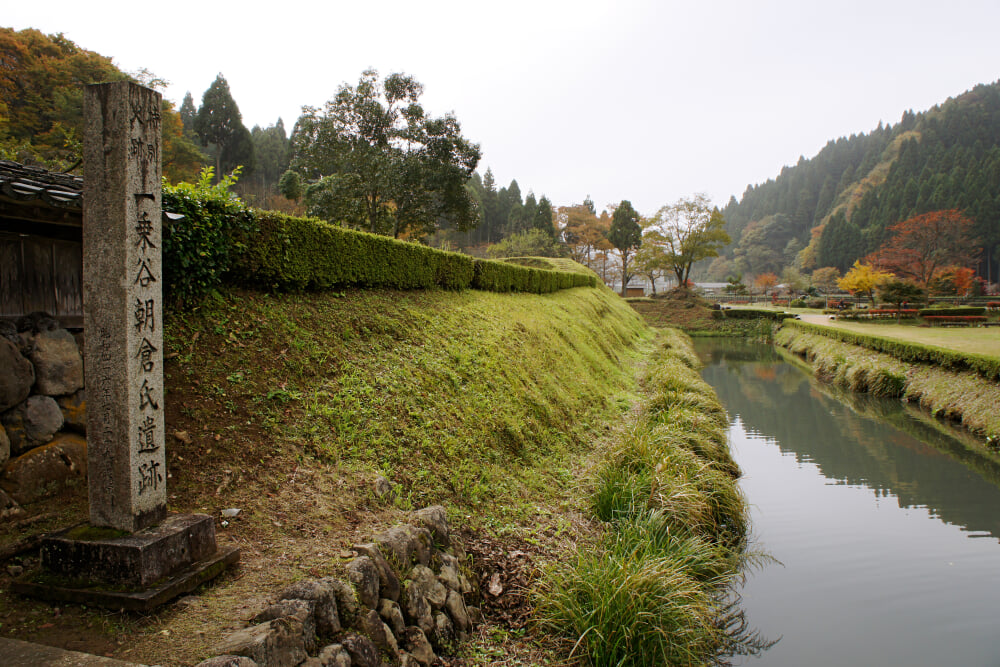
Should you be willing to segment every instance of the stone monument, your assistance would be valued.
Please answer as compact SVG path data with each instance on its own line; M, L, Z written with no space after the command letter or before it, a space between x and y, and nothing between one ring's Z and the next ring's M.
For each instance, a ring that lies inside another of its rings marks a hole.
M162 335L161 132L161 95L129 81L86 86L85 90L83 264L86 386L88 401L88 470L90 525L76 527L44 539L40 552L47 583L17 582L12 589L33 596L136 609L149 609L213 577L238 558L238 549L217 549L213 518L207 515L167 515ZM51 583L53 575L77 582L73 587Z

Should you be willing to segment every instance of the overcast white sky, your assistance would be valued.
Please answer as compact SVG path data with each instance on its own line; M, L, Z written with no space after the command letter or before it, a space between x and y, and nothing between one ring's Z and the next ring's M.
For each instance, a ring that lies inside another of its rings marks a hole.
M599 207L628 198L643 215L696 192L705 192L720 206L750 185L776 176L783 166L816 154L830 138L873 130L879 121L896 123L904 110L922 111L976 85L1000 79L1000 3L995 0L850 0L816 3L807 0L595 1L510 0L492 3L461 0L227 2L176 0L169 2L50 0L4 4L2 26L64 34L82 47L109 56L126 72L144 67L172 83L164 95L178 105L187 90L198 102L219 71L226 77L248 127L272 124L281 116L290 131L303 105L323 105L343 82L355 83L364 68L407 72L425 85L424 107L435 115L454 111L467 137L482 145L481 174L489 165L502 186L516 177L523 193L545 194L557 205L578 203L589 193Z

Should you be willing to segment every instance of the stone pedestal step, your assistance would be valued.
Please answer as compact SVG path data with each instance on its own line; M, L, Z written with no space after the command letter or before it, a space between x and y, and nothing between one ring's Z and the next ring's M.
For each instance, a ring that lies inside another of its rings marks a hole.
M144 667L137 664L74 651L70 651L14 639L0 638L0 656L5 667L38 667L42 665L49 667Z

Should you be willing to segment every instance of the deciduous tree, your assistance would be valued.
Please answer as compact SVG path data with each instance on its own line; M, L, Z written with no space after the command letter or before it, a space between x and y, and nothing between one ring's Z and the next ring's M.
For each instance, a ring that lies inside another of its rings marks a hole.
M778 283L778 279L777 275L771 272L760 274L754 279L754 286L762 291L763 295L766 297L771 289L773 289Z
M428 117L419 102L424 87L408 74L394 73L380 81L376 70L366 70L355 87L345 83L322 110L306 106L293 134L293 166L314 184L306 190L306 200L314 207L321 194L343 216L353 209L348 198L362 203L364 215L333 220L357 227L365 226L372 232L399 235L408 230L421 236L446 225L463 232L478 223L479 213L472 196L465 187L480 158L479 147L462 136L459 123L451 114L438 118Z
M871 264L902 277L911 279L925 290L929 289L932 281L942 270L952 265L967 266L975 262L980 253L979 241L972 235L973 221L956 209L929 212L910 218L891 226L888 230L892 235L881 248L866 259Z
M897 324L901 318L901 311L904 303L912 301L921 301L925 296L925 291L911 281L900 280L896 279L888 279L881 283L877 289L879 298L881 301L894 304L897 310Z
M827 293L834 291L837 287L837 282L841 276L840 271L835 267L830 266L818 268L812 273L812 284Z
M697 194L690 198L681 198L675 204L662 207L647 225L647 229L658 232L656 236L650 236L652 242L660 247L677 279L678 285L685 285L689 281L692 265L700 260L718 256L718 251L732 241L725 231L725 220L719 210L713 207L705 195Z
M862 264L859 259L848 272L841 278L837 282L838 287L855 295L866 295L871 302L873 295L875 288L894 277L892 273L877 269L868 264Z

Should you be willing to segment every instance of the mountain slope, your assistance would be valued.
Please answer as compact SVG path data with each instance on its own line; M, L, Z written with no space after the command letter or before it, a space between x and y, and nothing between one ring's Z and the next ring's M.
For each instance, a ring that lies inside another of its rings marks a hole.
M748 188L739 201L733 196L724 210L728 232L735 242L708 272L716 279L735 269L753 275L794 265L807 272L822 266L849 266L853 260L877 249L885 239L888 225L931 210L958 208L974 219L986 253L978 271L985 277L995 280L997 269L995 254L1000 240L1000 82L978 86L927 111L916 114L907 110L896 125L880 125L870 133L832 140L812 159L801 158L794 167L784 167L777 178ZM824 248L822 230L834 218L841 218L858 240L849 258L837 255L830 240Z

